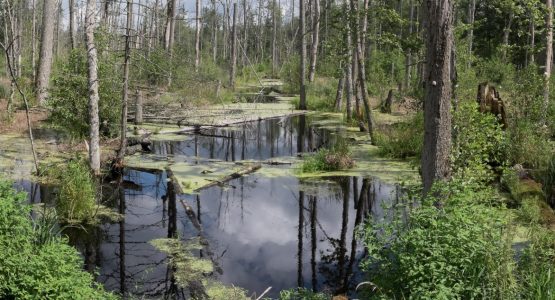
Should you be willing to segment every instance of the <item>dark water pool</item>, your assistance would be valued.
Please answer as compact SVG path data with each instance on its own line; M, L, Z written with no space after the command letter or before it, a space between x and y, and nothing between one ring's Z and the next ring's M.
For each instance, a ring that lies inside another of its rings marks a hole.
M170 198L165 173L153 174L128 170L125 178L142 186L141 190L126 189L123 201L117 199L112 205L126 214L124 222L105 225L98 229L76 230L69 232L72 242L85 255L86 269L91 270L98 268L99 274L97 280L105 285L107 289L124 293L152 297L169 294L172 289L171 271L167 266L166 256L147 243L152 239L175 236L185 240L198 235L197 229L192 225L181 203L185 202L196 211L212 251L223 272L214 276L223 282L242 287L253 293L260 294L271 285L270 296L276 296L279 290L299 286L334 292L339 292L351 287L360 281L357 265L364 253L363 249L353 236L353 228L367 218L380 219L385 216L388 207L398 202L399 189L374 179L364 179L353 177L344 177L324 182L302 182L292 177L278 177L270 178L255 174L229 182L237 188L224 189L219 187L210 188L197 195L179 195Z
M267 176L257 173L231 181L226 187L214 187L204 190L198 195L175 195L174 189L165 172L149 172L127 169L123 178L136 184L128 188L105 190L107 205L126 216L124 221L90 228L73 228L66 231L71 243L76 246L85 258L85 268L94 273L97 281L103 283L107 289L129 296L145 298L182 298L175 284L166 256L148 243L155 238L176 237L185 241L200 234L186 214L183 203L194 209L213 253L212 257L223 271L212 275L220 281L245 288L249 295L261 293L272 286L268 296L276 297L280 290L300 286L336 294L351 289L361 281L358 263L364 255L364 249L356 239L353 232L355 227L366 219L380 220L388 214L390 207L400 201L400 188L371 178L341 177L318 181L302 181L293 176ZM246 159L260 160L295 155L333 144L340 134L328 125L325 130L315 125L312 119L304 116L248 123L237 127L202 130L200 134L183 135L183 142L154 142L154 153L163 155L172 154L177 161L193 156L231 161ZM23 180L19 186L31 193L31 202L45 202L50 200L50 190Z

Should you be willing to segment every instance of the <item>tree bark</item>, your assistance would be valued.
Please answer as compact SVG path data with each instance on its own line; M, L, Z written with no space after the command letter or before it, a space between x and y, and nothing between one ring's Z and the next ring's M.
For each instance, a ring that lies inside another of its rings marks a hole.
M53 45L54 39L54 28L56 17L56 0L44 0L42 24L42 31L40 48L39 65L37 73L36 89L37 97L37 101L39 105L44 106L48 95L49 82L52 66Z
M305 0L299 0L299 17L300 49L300 98L299 109L303 110L307 110L306 95L306 50L305 27Z
M276 75L277 69L277 29L276 10L277 8L276 5L276 0L272 0L272 27L273 25L272 32L272 74L275 78Z
M87 50L88 77L89 109L89 162L91 170L94 175L100 175L100 156L99 133L99 100L97 66L97 51L94 40L94 34L96 14L96 4L95 0L87 0L87 3L85 19L85 38Z
M127 0L127 7L125 45L124 67L123 78L122 103L120 137L120 148L116 159L122 163L126 152L127 140L127 112L129 81L129 67L131 52L131 31L133 15L132 6L133 8L133 0Z
M217 54L218 26L218 16L216 4L216 0L212 0L212 7L214 14L212 39L213 41L212 46L212 50L213 62L216 63L217 59Z
M452 81L451 59L454 39L453 34L453 24L454 0L427 0L425 4L427 16L427 31L426 46L427 50L426 61L426 66L424 113L424 121L425 131L421 165L422 169L423 189L425 195L430 189L435 181L448 179L451 175L450 161L451 139L451 113Z
M231 54L230 80L229 84L231 88L234 88L235 84L236 67L237 55L237 30L236 26L237 16L237 5L235 2L233 5L233 14L232 33Z
M341 110L343 94L345 83L345 72L346 71L342 70L342 75L339 79L338 81L338 85L336 93L335 109L336 111L340 111Z
M165 32L164 39L165 42L164 47L167 50L171 49L173 45L175 29L175 24L176 4L176 0L169 0L167 4L168 8L167 9L167 16Z
M355 42L355 46L357 54L358 68L358 81L360 85L361 93L367 120L368 132L370 136L372 145L375 143L374 137L373 126L372 114L369 102L368 92L366 86L365 58L362 49L364 42L361 37L365 36L366 32L365 26L362 27L360 36L358 31L359 29L358 4L358 0L351 0L351 8L356 21L355 26L353 26L353 34ZM364 14L367 14L368 0L364 0Z
M69 32L70 46L72 50L75 49L75 21L74 8L75 4L74 1L76 0L69 0ZM85 23L87 23L86 20Z
M200 45L201 19L200 13L201 7L201 0L196 0L196 15L195 30L196 28L195 35L195 71L198 72L200 64Z
M30 42L32 43L31 47L31 58L32 78L33 82L36 82L36 77L37 73L36 66L36 5L35 0L32 0L32 30L31 37L32 41Z
M314 19L312 31L312 39L310 63L309 74L309 83L314 81L316 65L317 61L318 51L320 20L320 0L313 0L314 2L313 17Z
M406 55L405 66L405 73L404 82L403 86L405 90L409 90L411 81L412 63L412 50L410 47L407 51ZM414 5L412 0L410 0L409 3L410 8L409 9L409 37L412 37L413 32L414 10Z
M352 39L352 35L350 23L350 18L351 14L347 4L346 0L345 0L344 9L345 13L347 17L346 24L346 43L347 57L348 59L346 67L346 109L347 119L349 122L352 118L352 110L353 88L353 62Z
M553 54L553 9L552 0L546 0L547 15L546 22L546 57L545 73L544 92L543 115L543 123L545 124L547 120L547 113L549 108L550 88L550 79L552 70Z
M470 56L469 57L467 68L471 67L472 54L473 50L474 27L475 15L476 4L476 0L471 0L469 4L468 21L470 28L468 36L468 48Z

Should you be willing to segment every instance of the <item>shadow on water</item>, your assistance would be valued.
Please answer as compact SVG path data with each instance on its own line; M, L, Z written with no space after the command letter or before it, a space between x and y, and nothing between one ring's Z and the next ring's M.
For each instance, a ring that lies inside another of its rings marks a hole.
M400 201L400 188L371 178L341 177L320 181L302 181L293 176L270 177L257 173L230 181L226 187L214 187L204 190L198 195L177 195L165 172L151 173L126 169L123 180L134 182L134 186L106 190L105 194L112 196L106 204L125 216L124 221L90 228L70 229L66 233L85 258L85 269L97 272L96 279L107 288L127 296L140 295L144 298L184 298L185 292L177 286L167 256L148 243L153 239L171 237L186 240L199 234L186 212L181 201L193 208L217 262L223 271L215 277L225 283L239 286L259 295L268 287L273 287L267 296L276 297L281 289L303 286L318 291L341 293L351 290L361 281L358 263L364 256L364 249L357 239L353 228L367 219L380 220L387 217L390 207ZM262 159L293 155L318 148L330 141L329 133L316 128L304 117L277 119L252 123L235 130L223 129L206 130L200 135L185 136L183 142L157 143L154 149L159 154L174 154L227 160L244 159ZM33 195L34 202L44 201L41 190L38 197ZM37 188L31 185L23 187L29 191Z

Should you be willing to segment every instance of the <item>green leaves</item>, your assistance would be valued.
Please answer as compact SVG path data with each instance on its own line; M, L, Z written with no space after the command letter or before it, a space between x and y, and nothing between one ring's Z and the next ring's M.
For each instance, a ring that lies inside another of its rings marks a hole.
M76 250L67 244L65 240L55 237L44 243L34 243L37 239L29 217L30 213L30 206L23 204L26 195L14 191L9 182L0 181L0 298L7 299L117 299L114 295L105 292L101 287L94 283L92 275L82 270L82 259Z

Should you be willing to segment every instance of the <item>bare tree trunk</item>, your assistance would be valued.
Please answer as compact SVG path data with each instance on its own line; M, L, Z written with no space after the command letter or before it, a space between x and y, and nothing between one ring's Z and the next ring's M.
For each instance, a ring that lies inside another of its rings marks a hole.
M345 83L345 72L346 71L342 70L342 75L339 79L338 84L336 95L335 108L336 111L340 111L342 106L342 102L343 94ZM341 67L340 65L340 69L342 69Z
M31 60L32 78L33 82L36 82L36 77L37 73L36 66L36 5L35 0L32 0L32 30L31 37L32 41L31 50Z
M218 21L218 16L216 4L216 0L212 0L212 7L214 12L213 29L213 34L212 41L213 39L212 48L213 62L215 63L217 60L217 49Z
M300 98L299 109L303 110L307 109L306 96L306 50L305 27L305 0L299 0L299 18L300 48Z
M365 36L366 32L365 26L363 26L361 35L358 32L359 28L358 15L358 0L351 0L351 9L353 13L356 17L356 23L353 30L353 33L357 55L358 65L358 79L360 86L362 97L362 101L364 105L367 120L368 132L370 136L372 145L375 143L374 137L373 126L372 114L369 102L368 92L366 86L365 58L362 49L364 42L361 38L361 36ZM364 0L364 14L367 14L368 0Z
M164 47L166 50L170 50L173 46L174 37L175 31L175 27L176 5L176 0L169 0L167 4L167 17L165 31L164 40L165 42Z
M195 35L195 71L198 72L200 64L200 39L201 25L200 18L201 0L196 0L196 11L195 30L196 28Z
M547 115L549 107L550 89L550 79L552 70L553 56L553 7L552 0L546 0L547 15L546 22L546 43L546 52L545 77L544 93L543 114L542 120L545 125L547 119Z
M353 88L353 62L352 39L352 35L350 23L350 19L351 13L346 1L349 1L345 0L344 9L345 13L347 16L346 25L347 29L346 36L346 46L348 61L346 67L346 108L347 120L350 121L352 117L352 110Z
M233 14L232 33L231 54L231 59L230 78L230 82L229 84L231 88L234 88L235 84L236 65L237 55L237 30L236 26L237 14L237 5L235 2L233 5Z
M125 39L125 49L124 66L123 81L122 102L121 123L120 142L120 146L117 157L118 161L122 162L126 153L127 139L126 135L127 131L127 112L129 81L129 67L131 52L131 30L133 15L132 17L133 11L133 0L127 0L126 32Z
M425 128L424 143L422 155L422 174L424 193L429 192L435 180L445 180L451 176L450 160L451 142L451 100L452 94L451 69L454 39L453 34L453 24L454 0L432 0L425 2L428 23L426 44L427 48L426 63L426 76L424 110L424 124Z
M74 9L75 5L74 0L69 0L69 32L70 46L72 50L75 49L75 20Z
M309 78L309 83L314 81L318 52L319 35L320 27L320 0L313 0L314 2L313 17L314 19L312 31L312 36L311 55L310 59Z
M272 74L275 78L276 75L277 69L277 48L276 50L277 44L277 30L276 9L276 0L272 0L272 22L273 26L272 35Z
M54 33L54 25L56 16L56 0L44 0L42 24L42 31L40 48L39 65L36 84L37 100L40 106L44 106L48 95L49 80L51 71Z
M87 3L85 19L85 38L87 50L88 75L89 109L89 162L91 170L95 175L100 175L100 156L99 133L99 109L98 105L99 101L97 67L97 51L94 40L94 34L96 15L96 4L95 0L87 0Z
M467 67L468 68L472 67L471 66L472 55L473 49L474 27L475 16L476 4L476 0L471 0L470 4L469 2L468 22L470 26L470 28L468 36L468 48L470 56Z
M248 7L247 0L243 0L243 45L244 55L240 56L242 57L243 65L247 65L247 60L249 53L248 28Z
M503 60L506 60L509 43L509 39L511 30L512 24L514 17L514 12L511 11L505 27L503 31L504 32L503 37Z
M405 66L404 89L407 90L410 88L411 77L412 65L412 50L410 47L407 51L406 55ZM409 7L410 5L409 14L409 36L412 36L413 32L414 10L414 5L412 0L409 0Z
M530 63L534 63L535 61L535 22L533 16L530 21L530 53L529 57Z

